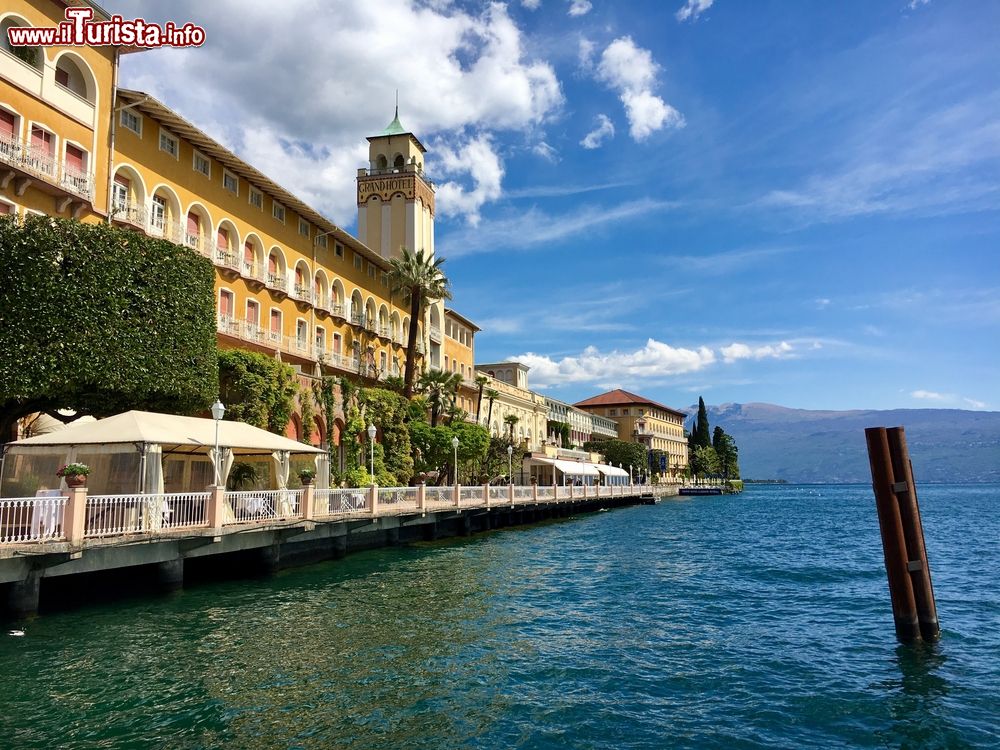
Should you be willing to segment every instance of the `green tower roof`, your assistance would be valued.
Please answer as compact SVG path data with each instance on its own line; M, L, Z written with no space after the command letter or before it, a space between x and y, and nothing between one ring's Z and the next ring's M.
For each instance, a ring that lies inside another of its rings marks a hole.
M407 132L400 122L398 115L398 107L397 105L395 112L394 118L390 124L384 129L381 135L386 136L404 134Z

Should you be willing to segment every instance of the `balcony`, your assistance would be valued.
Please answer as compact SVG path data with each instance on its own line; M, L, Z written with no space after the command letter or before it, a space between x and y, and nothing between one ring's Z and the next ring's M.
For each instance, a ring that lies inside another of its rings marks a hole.
M380 325L378 329L378 334L380 337L388 340L391 339L389 326L385 325Z
M237 338L243 338L242 334L243 330L242 322L231 316L219 315L217 321L217 332Z
M149 223L148 210L144 207L131 204L115 204L112 209L110 218L115 221L132 225L145 231Z
M238 256L233 252L227 248L216 247L214 254L213 260L216 265L237 273L240 273L241 262Z
M61 184L66 190L88 201L92 201L93 195L93 178L91 174L86 172L81 171L67 165L63 165Z
M264 284L264 280L262 270L256 262L249 262L244 260L241 265L240 270L241 276L249 280Z
M350 317L350 321L353 326L360 327L364 327L364 317L362 313L352 312Z
M437 343L441 343L442 339L442 335L440 327L431 325L429 331L430 339Z
M321 294L316 296L315 300L313 302L314 307L320 310L325 311L329 311L329 298Z
M378 328L375 317L368 316L365 322L365 328L369 331L374 333L377 332Z
M268 272L266 279L266 284L270 289L281 292L286 292L287 288L287 280L283 274Z
M327 308L330 313L335 316L342 318L344 318L344 308L343 304L338 303L334 302Z
M53 153L45 148L23 142L15 136L0 135L0 164L7 166L6 170L0 168L0 184L6 185L14 178L13 190L20 197L34 180L43 191L57 196L58 211L62 211L75 200L81 208L85 205L82 201L93 202L93 174L64 164L58 164ZM63 201L58 205L60 196Z
M308 303L312 301L312 291L307 287L299 284L295 284L291 296L296 300L301 302Z

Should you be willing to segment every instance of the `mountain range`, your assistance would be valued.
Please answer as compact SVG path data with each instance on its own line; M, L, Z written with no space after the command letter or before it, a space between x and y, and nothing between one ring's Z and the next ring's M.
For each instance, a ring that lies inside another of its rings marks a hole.
M947 409L912 409L827 411L795 409L767 403L727 404L707 407L712 429L718 424L737 441L742 477L756 479L783 479L789 482L871 482L864 432L866 426L904 427L916 481L930 482L1000 482L1000 412ZM697 413L697 404L685 410L690 416L689 425Z

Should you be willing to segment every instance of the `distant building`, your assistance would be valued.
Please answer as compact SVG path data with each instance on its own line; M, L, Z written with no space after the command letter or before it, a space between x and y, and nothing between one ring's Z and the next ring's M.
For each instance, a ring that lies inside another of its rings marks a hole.
M450 308L445 308L444 353L444 371L461 374L462 382L458 394L457 405L469 415L469 421L475 422L479 393L479 387L475 379L474 348L474 337L481 329L471 321ZM434 335L432 327L432 341Z
M671 478L679 478L688 462L687 444L683 424L686 414L641 396L620 389L616 389L579 402L575 407L616 422L618 439L642 444L650 449L663 451L668 454L667 473Z
M490 379L484 389L496 391L497 395L491 406L487 397L483 400L481 422L494 435L508 434L510 428L505 420L509 417L518 418L513 428L514 440L526 450L535 450L545 442L547 431L548 408L545 397L528 390L528 366L518 362L497 363L476 365L476 372Z

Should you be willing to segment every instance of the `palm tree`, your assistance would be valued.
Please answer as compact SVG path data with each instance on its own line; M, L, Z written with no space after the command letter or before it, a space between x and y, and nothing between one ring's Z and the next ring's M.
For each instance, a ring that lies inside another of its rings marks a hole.
M514 429L515 425L519 422L519 418L515 415L511 414L505 417L504 420L509 429L509 434L511 443L515 442L514 441Z
M439 370L431 370L422 374L418 383L418 391L426 397L431 410L431 426L436 427L441 412L448 412L454 405L458 388L462 381L461 374Z
M499 392L493 389L487 389L484 394L488 400L488 411L487 428L489 429L492 422L492 411L495 400L500 396Z
M489 381L488 377L481 374L476 377L475 381L479 388L479 390L476 411L476 423L481 424L481 406L485 387Z
M401 256L390 260L390 277L393 290L400 291L409 296L410 306L410 315L404 378L404 395L407 399L412 398L415 369L415 353L418 329L418 324L428 304L435 301L452 298L447 280L440 268L445 258L436 259L430 254L425 255L423 249L414 253L403 246Z

